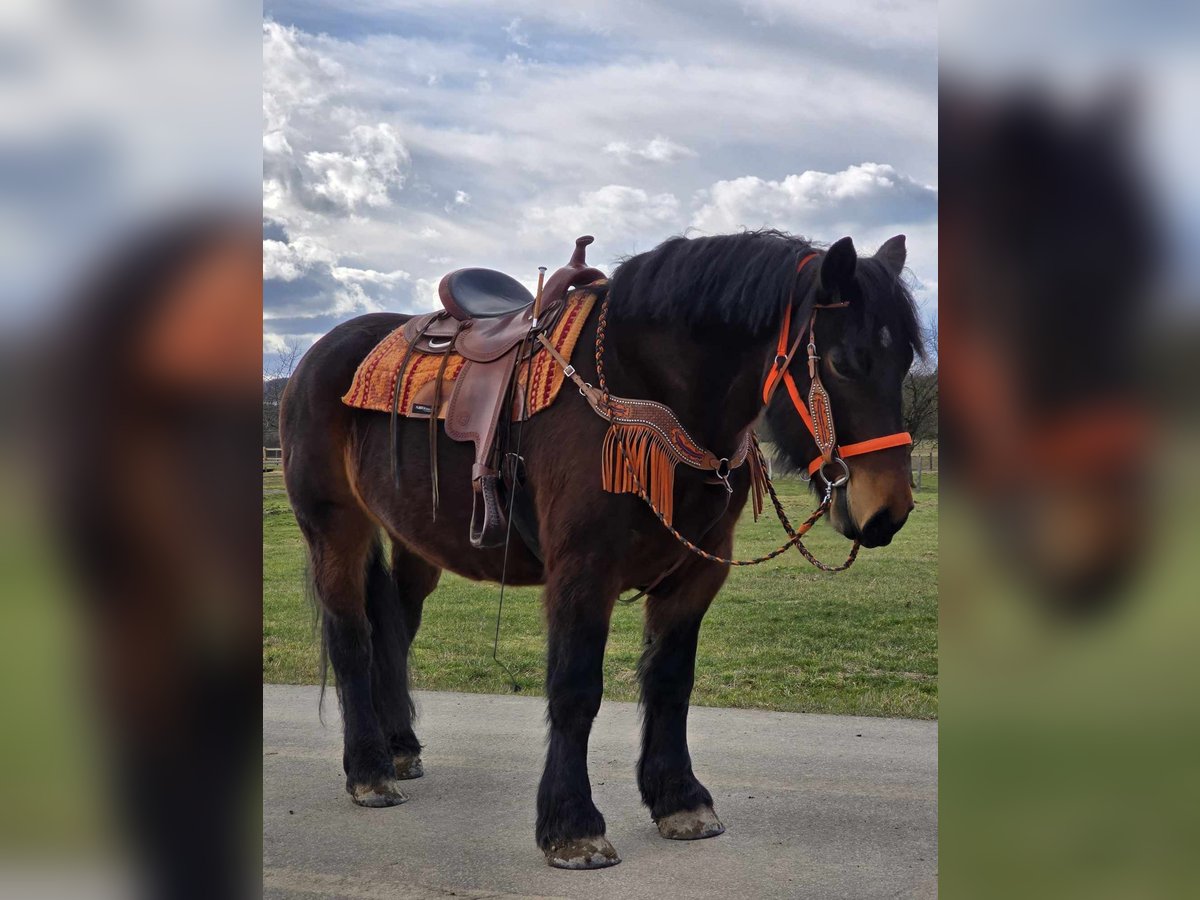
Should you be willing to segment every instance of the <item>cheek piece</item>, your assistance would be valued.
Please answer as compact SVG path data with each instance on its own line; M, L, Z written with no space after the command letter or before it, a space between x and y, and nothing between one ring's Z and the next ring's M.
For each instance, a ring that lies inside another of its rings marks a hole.
M843 485L849 480L849 469L844 459L898 446L911 445L913 440L908 432L898 432L850 444L838 445L829 396L820 379L815 341L815 322L819 310L845 308L849 303L843 302L814 306L807 327L807 359L810 387L806 403L789 369L789 365L799 348L806 332L803 328L794 340L790 340L791 322L795 284L785 309L774 362L765 378L762 393L764 404L768 403L780 384L784 385L796 410L813 438L819 453L808 465L809 476L819 474L829 489ZM797 265L797 277L818 254L812 253L802 258ZM839 466L842 472L831 477L826 472L826 466Z

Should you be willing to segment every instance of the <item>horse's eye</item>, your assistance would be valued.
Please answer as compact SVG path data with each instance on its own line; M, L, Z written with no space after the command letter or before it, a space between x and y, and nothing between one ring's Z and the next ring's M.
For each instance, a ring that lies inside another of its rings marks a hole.
M850 380L869 376L873 366L873 354L860 348L853 348L849 350L841 346L835 346L828 353L829 366L834 376L843 380Z
M841 346L834 346L827 354L830 369L835 376L842 379L847 380L853 377L847 355Z

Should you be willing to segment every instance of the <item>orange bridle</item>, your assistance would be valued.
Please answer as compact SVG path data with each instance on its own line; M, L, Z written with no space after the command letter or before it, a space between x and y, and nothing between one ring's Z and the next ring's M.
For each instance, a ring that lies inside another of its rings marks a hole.
M829 396L820 379L815 341L815 323L818 310L844 308L848 302L814 305L808 324L807 356L810 385L807 403L803 400L798 387L788 368L804 337L804 329L790 342L791 322L795 286L794 282L792 292L785 309L774 361L764 381L762 396L764 404L768 404L780 383L784 384L795 408L816 443L819 454L808 466L809 476L819 473L829 489L849 481L849 469L843 459L912 443L909 432L900 432L845 445L838 446ZM825 467L836 462L842 466L842 477L831 479L825 472ZM796 271L797 280L806 265L819 255L811 252L799 261Z

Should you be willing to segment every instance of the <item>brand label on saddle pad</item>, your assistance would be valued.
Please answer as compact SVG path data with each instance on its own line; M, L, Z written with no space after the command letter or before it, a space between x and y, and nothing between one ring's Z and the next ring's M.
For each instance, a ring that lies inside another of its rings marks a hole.
M350 388L342 398L343 403L353 407L391 413L397 377L401 378L398 411L403 416L425 418L430 417L436 391L434 383L441 369L442 379L438 417L444 419L454 383L466 362L461 356L413 352L403 372L399 372L408 348L402 327L394 330L368 353L356 371ZM562 370L545 350L539 349L533 357L532 367L523 363L517 367L518 389L523 397L528 379L530 415L540 412L553 402L565 380ZM569 360L577 340L595 303L595 293L579 289L568 296L561 316L548 337L555 349Z

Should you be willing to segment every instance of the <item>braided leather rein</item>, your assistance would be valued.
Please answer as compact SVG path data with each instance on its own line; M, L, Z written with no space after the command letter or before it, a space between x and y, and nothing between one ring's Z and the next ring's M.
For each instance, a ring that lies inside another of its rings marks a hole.
M839 572L849 568L856 559L860 543L855 539L846 561L834 567L817 559L802 542L802 538L828 510L832 502L833 485L827 481L824 496L818 507L796 529L792 526L770 477L768 467L756 435L751 431L749 438L749 453L753 453L759 465L763 481L777 516L788 537L787 541L768 553L751 559L726 558L704 550L678 531L654 502L640 480L622 442L620 446L625 464L636 493L647 505L672 536L689 551L711 562L737 567L758 565L781 555L793 546L815 567L826 572ZM592 405L599 415L605 416L600 409L610 409L610 395L604 370L604 343L607 325L608 298L606 295L601 304L595 341L595 360L600 397ZM556 352L550 343L539 336L540 340L562 366L585 398L591 399L597 391L576 373L573 367Z
M788 540L767 554L749 559L724 558L708 552L696 545L668 523L642 486L637 483L637 477L627 456L626 463L637 488L637 492L668 530L686 549L707 560L721 564L739 567L758 565L781 555L794 545L807 560L821 571L832 572L843 571L851 566L857 557L859 542L855 540L846 561L836 567L819 561L802 543L802 538L828 510L832 501L832 485L828 483L821 503L796 530L792 527L776 491L756 436L751 432L752 449L760 465L763 479L777 516L789 536ZM606 403L609 396L603 361L605 335L607 326L608 296L601 303L595 342L595 359L598 385Z

